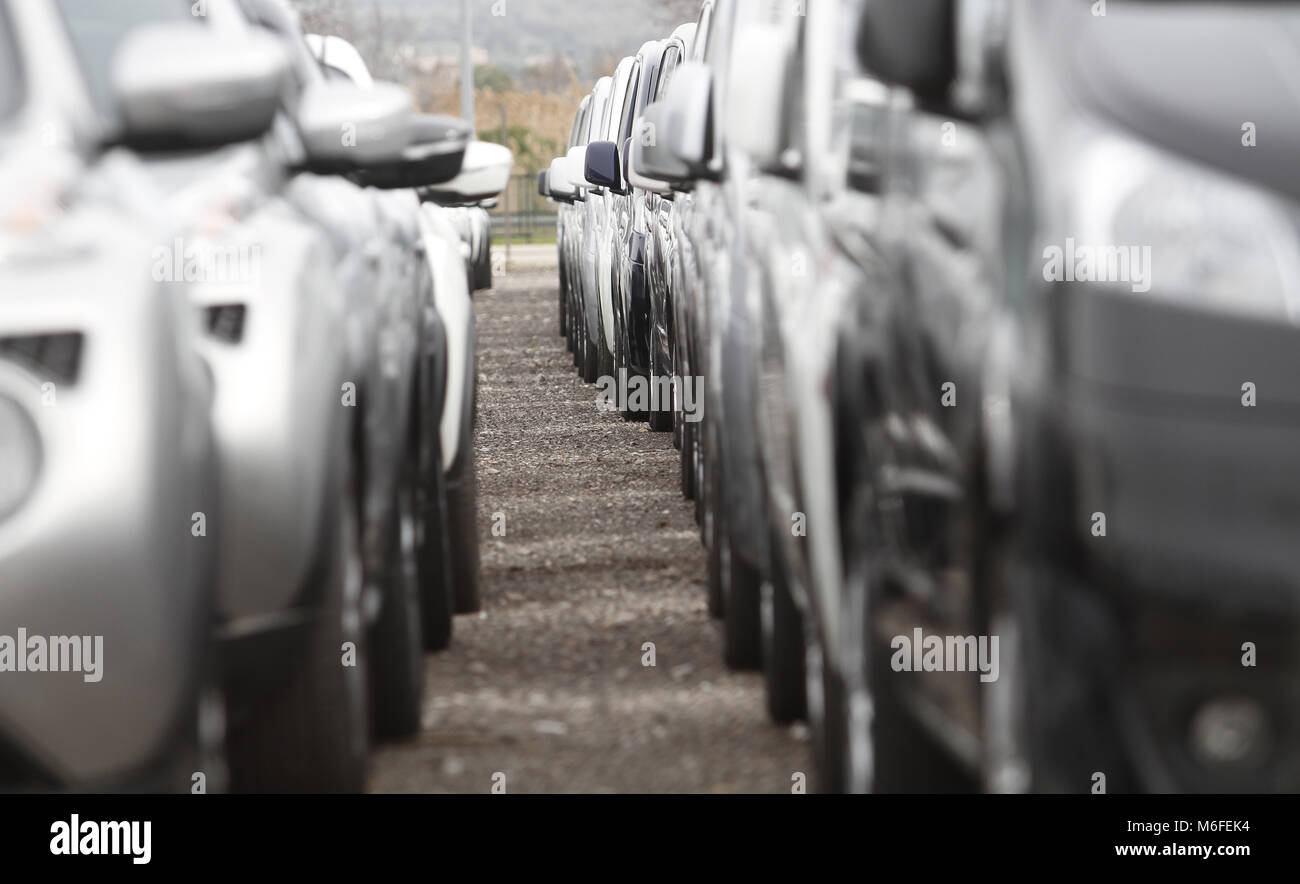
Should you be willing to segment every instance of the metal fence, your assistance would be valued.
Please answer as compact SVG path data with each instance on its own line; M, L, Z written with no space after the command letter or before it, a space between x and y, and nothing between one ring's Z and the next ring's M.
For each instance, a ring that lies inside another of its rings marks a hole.
M517 242L549 241L555 239L556 205L537 193L537 174L524 173L513 175L507 188L501 195L498 205L491 210L493 239L503 239L508 236Z

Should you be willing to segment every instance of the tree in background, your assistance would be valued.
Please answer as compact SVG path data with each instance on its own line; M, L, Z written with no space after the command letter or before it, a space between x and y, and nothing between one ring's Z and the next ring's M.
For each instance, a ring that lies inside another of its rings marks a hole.
M479 65L474 70L474 85L476 90L486 90L494 92L499 95L504 94L512 90L514 84L513 79L509 73L501 68L491 65Z

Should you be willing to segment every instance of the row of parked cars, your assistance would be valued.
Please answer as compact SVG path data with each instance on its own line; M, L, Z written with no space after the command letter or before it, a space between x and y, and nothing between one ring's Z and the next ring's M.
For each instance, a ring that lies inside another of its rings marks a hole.
M723 621L725 660L737 668L762 668L771 718L809 721L820 788L829 791L1294 791L1299 788L1300 508L1297 290L1300 280L1300 115L1296 111L1300 10L1284 3L996 2L992 0L828 0L806 4L704 0L698 20L640 48L580 102L566 152L541 175L538 188L558 202L559 324L584 378L671 391L649 404L620 398L624 416L672 433L708 554L709 610Z
M475 141L468 122L418 113L404 88L372 80L357 50L337 37L306 35L287 0L0 1L0 788L11 790L363 791L370 741L407 735L419 728L426 651L448 646L455 614L479 608L473 428L476 384L473 289L491 283L471 247L486 237L482 203L505 189L513 157L507 148Z

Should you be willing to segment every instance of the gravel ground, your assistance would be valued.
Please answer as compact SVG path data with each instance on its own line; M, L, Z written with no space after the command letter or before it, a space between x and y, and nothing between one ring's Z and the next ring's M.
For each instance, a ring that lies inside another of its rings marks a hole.
M579 381L557 330L554 262L549 270L526 269L498 279L495 290L477 295L479 350L479 425L476 444L479 484L479 531L483 546L483 613L458 617L452 649L429 657L423 732L410 742L378 749L369 786L373 792L487 792L503 773L506 791L519 793L790 792L793 774L810 770L805 727L777 728L766 719L760 676L727 672L721 661L719 626L708 617L705 598L705 562L689 504L679 495L677 456L669 434L654 434L596 406L596 388ZM643 665L645 643L654 643L655 666ZM494 520L504 519L505 536L493 536Z

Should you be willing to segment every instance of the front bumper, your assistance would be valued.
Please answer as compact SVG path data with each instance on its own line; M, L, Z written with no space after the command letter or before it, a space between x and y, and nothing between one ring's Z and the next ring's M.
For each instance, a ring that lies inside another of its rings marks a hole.
M1066 356L1035 393L1016 402L1022 426L1017 598L1030 648L1029 669L1043 699L1034 713L1050 789L1085 789L1095 771L1106 771L1111 791L1295 791L1300 788L1300 549L1300 475L1293 468L1300 442L1300 411L1285 401L1253 407L1242 406L1240 383L1277 373L1287 335L1293 365L1300 361L1300 331L1182 311L1165 321L1177 331L1124 340L1153 317L1152 304L1124 298L1102 298L1082 307L1069 292L1058 292L1058 351ZM1105 534L1099 536L1097 514L1105 514Z

